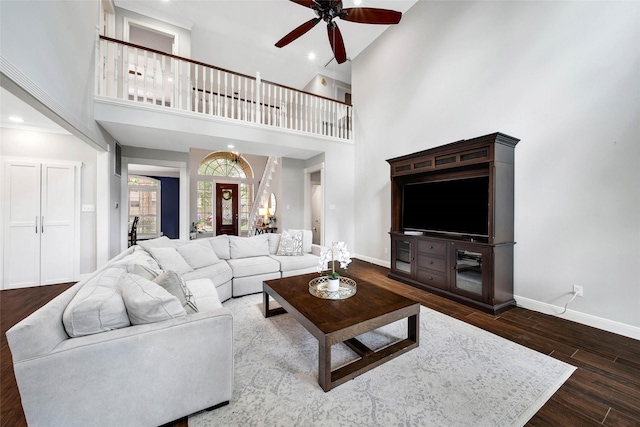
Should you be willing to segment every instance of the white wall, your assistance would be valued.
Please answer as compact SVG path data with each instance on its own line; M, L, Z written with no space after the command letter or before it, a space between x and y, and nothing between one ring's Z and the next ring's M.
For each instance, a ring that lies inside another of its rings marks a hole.
M419 2L406 13L399 25L391 28L353 62L353 97L356 114L356 212L366 212L366 220L356 222L356 251L388 263L390 212L389 166L384 159L498 131L522 139L516 149L516 218L515 293L518 301L556 313L569 299L573 284L583 285L584 295L569 306L576 320L640 337L640 227L640 48L640 2Z
M54 133L36 132L4 128L0 128L0 156L7 157L48 161L81 162L81 190L80 201L81 205L96 205L96 161L97 151L74 136ZM96 212L80 212L80 258L79 262L81 274L90 273L96 269Z

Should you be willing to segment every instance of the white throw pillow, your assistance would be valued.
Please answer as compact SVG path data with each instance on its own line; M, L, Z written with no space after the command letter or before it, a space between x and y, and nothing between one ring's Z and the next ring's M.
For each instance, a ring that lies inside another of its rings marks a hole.
M275 255L277 252L279 247L281 236L281 234L275 233L268 233L269 241L269 253Z
M183 316L187 314L177 297L172 295L158 284L133 274L126 274L124 278L122 295L132 325L152 323Z
M276 255L283 256L301 256L303 247L302 238L302 233L303 232L299 231L292 236L287 231L283 231L280 241L279 247Z
M170 270L178 272L179 274L183 274L194 270L193 269L174 247L168 247L166 248L150 248L149 251L153 257L159 264L163 270Z
M302 249L303 253L311 253L312 249L312 246L313 234L311 230L303 230L289 229L288 232L290 235L294 235L298 232L302 232L302 242L303 246Z
M152 280L178 299L188 315L198 312L198 310L194 296L180 275L173 271L167 271L159 275Z
M177 251L191 267L195 269L212 265L220 261L215 252L209 245L205 246L194 242L192 243L187 243L176 248Z
M229 236L229 240L230 254L232 259L262 256L269 256L269 240L268 235L263 234L257 236L247 237Z

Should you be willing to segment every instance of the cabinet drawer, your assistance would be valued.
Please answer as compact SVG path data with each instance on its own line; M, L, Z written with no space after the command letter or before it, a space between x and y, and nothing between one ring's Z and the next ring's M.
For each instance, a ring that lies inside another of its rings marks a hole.
M446 269L446 260L443 258L435 257L423 254L418 254L417 265L420 268L425 268L445 273Z
M446 254L447 247L446 246L446 242L434 241L423 240L419 240L417 245L418 249L418 252L423 253L436 255L444 257Z
M417 271L417 281L424 283L424 284L442 289L448 289L447 283L447 279L446 275L435 273L434 272L418 268Z

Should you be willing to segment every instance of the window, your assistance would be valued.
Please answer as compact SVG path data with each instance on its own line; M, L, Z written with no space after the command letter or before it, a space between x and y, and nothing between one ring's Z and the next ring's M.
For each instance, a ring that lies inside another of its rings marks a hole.
M215 224L214 219L214 181L238 182L240 195L239 224L241 234L249 232L249 215L253 202L253 172L248 162L240 154L229 152L213 152L204 158L198 169L199 179L197 183L197 230L204 232L214 231ZM229 180L219 179L220 177L233 178Z
M130 175L128 180L129 196L129 224L133 222L135 216L139 217L137 229L138 238L152 238L160 236L160 196L161 184L159 180L142 176Z

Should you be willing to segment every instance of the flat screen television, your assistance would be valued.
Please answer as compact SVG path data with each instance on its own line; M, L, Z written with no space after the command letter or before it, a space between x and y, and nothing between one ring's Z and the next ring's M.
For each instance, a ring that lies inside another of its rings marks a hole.
M483 237L488 237L488 229L489 177L475 177L471 178L429 182L411 183L403 185L402 204L402 230L444 233Z

